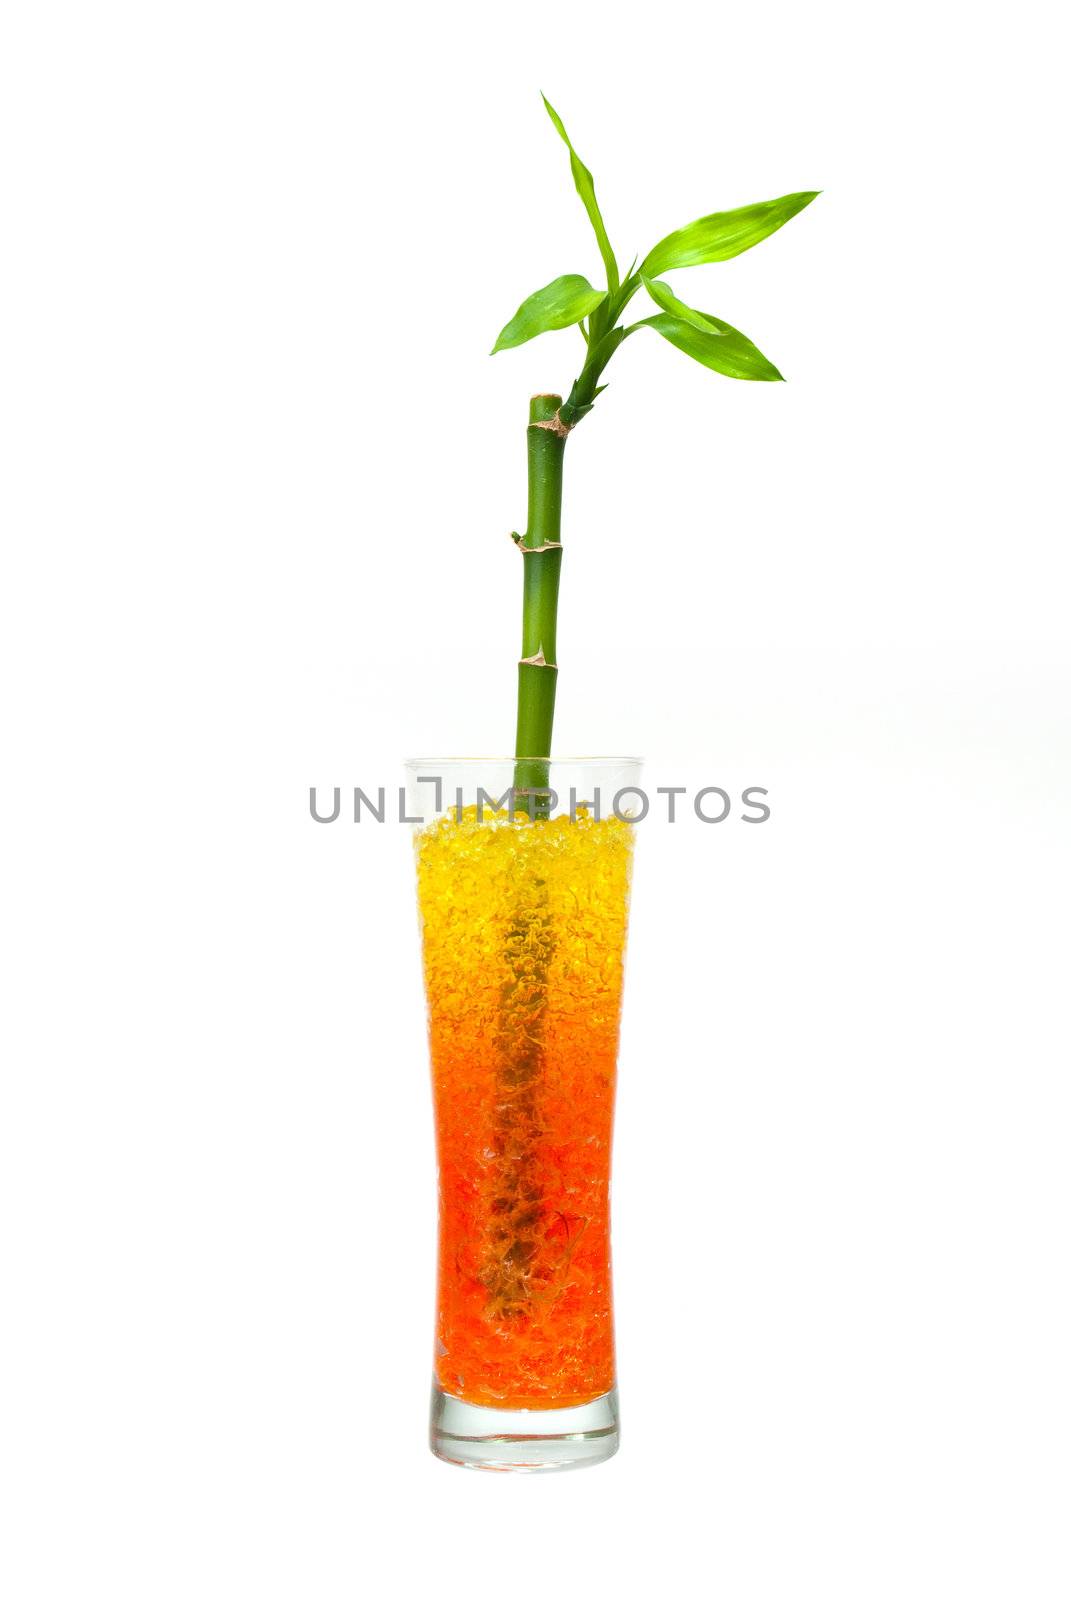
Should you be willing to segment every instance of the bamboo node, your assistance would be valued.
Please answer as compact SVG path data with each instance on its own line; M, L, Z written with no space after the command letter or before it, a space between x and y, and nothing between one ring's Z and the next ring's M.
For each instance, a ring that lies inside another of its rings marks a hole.
M557 664L548 662L545 658L542 647L536 654L530 657L520 659L519 666L528 665L558 671Z
M517 538L517 544L522 554L540 553L551 550L563 548L561 541L546 541L537 546L529 546L524 544L522 539Z
M571 430L571 425L564 423L559 412L553 417L548 419L530 422L527 426L548 430L564 440Z

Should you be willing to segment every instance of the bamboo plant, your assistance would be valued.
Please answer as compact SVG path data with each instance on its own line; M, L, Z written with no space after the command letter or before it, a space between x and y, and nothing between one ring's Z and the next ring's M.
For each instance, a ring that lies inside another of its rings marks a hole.
M647 327L710 370L738 380L780 381L783 375L743 333L718 317L692 308L663 279L666 272L731 259L767 239L813 200L818 191L805 191L723 212L714 212L668 234L622 277L595 194L593 176L576 153L560 117L544 96L547 113L567 148L573 180L594 231L605 274L605 287L596 287L580 274L564 274L526 298L498 336L491 354L518 346L543 333L578 326L587 354L567 398L551 393L531 397L527 432L528 508L526 532L512 535L524 558L522 646L518 677L515 787L519 809L528 810L527 798L547 787L558 672L556 629L562 551L561 514L564 453L570 433L591 410L606 386L602 378L611 359L629 336ZM641 288L657 308L655 313L626 324L622 319Z

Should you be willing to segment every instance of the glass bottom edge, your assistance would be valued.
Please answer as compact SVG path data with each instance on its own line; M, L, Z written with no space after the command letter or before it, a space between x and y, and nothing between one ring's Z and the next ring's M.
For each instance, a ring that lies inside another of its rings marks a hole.
M451 1464L482 1470L524 1472L568 1469L598 1464L616 1454L620 1440L617 1388L581 1405L543 1410L499 1408L473 1404L446 1393L433 1384L431 1412L430 1445L434 1455Z

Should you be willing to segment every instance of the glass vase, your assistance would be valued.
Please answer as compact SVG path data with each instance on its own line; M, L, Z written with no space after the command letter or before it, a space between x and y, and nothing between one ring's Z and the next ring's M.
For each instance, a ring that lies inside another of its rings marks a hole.
M466 1466L521 1471L579 1466L605 1460L618 1449L618 1416L610 1253L610 1175L617 1053L640 763L633 760L560 760L519 763L507 758L408 762L409 817L414 833L438 1161L439 1231L431 1447L439 1458Z

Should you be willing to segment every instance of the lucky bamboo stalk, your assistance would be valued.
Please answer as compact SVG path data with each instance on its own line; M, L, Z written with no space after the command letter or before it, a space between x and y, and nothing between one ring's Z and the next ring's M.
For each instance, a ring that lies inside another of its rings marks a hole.
M712 370L737 379L780 382L782 375L746 336L727 322L682 302L660 275L668 271L730 259L769 237L813 200L818 191L795 192L771 201L705 216L665 237L622 279L595 195L593 178L576 153L559 116L544 97L547 112L569 151L572 176L595 233L606 277L606 289L598 289L578 273L561 276L526 299L499 335L492 353L519 345L542 333L578 325L587 350L583 366L566 400L551 392L531 398L527 431L528 517L525 534L513 534L524 563L521 659L518 668L515 787L519 809L536 813L540 808L538 793L547 787L559 666L557 658L557 611L562 554L561 519L563 465L566 442L573 428L588 414L605 387L600 381L612 356L627 338L642 328L652 328L668 342ZM659 310L627 326L619 321L641 287Z
M771 234L813 198L812 192L706 217L669 235L622 276L597 204L591 175L576 155L558 115L546 108L569 152L572 174L596 235L606 287L567 274L526 299L494 347L509 348L547 331L578 325L584 342L584 363L566 398L545 392L531 398L527 427L528 513L525 532L513 534L524 570L513 795L522 825L505 827L496 805L490 827L480 826L479 804L420 831L418 854L440 1174L440 1230L432 1436L435 1453L467 1465L532 1469L604 1460L617 1448L618 1420L610 1255L610 1154L633 830L617 815L550 819L551 752L558 679L557 614L562 558L562 481L567 438L600 398L607 363L630 335L645 326L711 369L736 378L778 380L778 370L734 327L684 304L661 274L734 256ZM623 315L640 289L654 301L656 313L626 325ZM600 765L578 762L564 769L588 796Z
M479 1406L502 1406L515 1423L517 1406L602 1406L588 1445L598 1454L612 1453L616 1440L608 1223L608 1161L631 848L616 817L574 829L482 829L458 810L455 829L429 829L423 841L426 907L436 927L426 938L439 1121L448 1196L442 1207L437 1430L443 1455L480 1464L503 1459L498 1445L481 1443ZM557 612L562 556L562 482L568 438L602 395L606 365L632 333L648 327L702 364L733 378L778 379L781 375L742 332L679 301L661 273L731 257L766 238L814 198L810 192L708 216L668 236L622 276L597 204L593 181L551 105L547 110L569 150L573 176L599 243L606 288L572 273L529 296L499 335L494 350L510 349L544 332L579 325L585 361L569 393L531 396L527 427L528 517L524 532L514 534L524 572L514 759L514 804L528 819L546 819L557 691ZM656 313L626 325L621 319L640 289L655 301ZM441 895L433 887L463 855L464 869ZM529 1425L514 1443L541 1458ZM444 1420L468 1399L472 1409L452 1427Z

